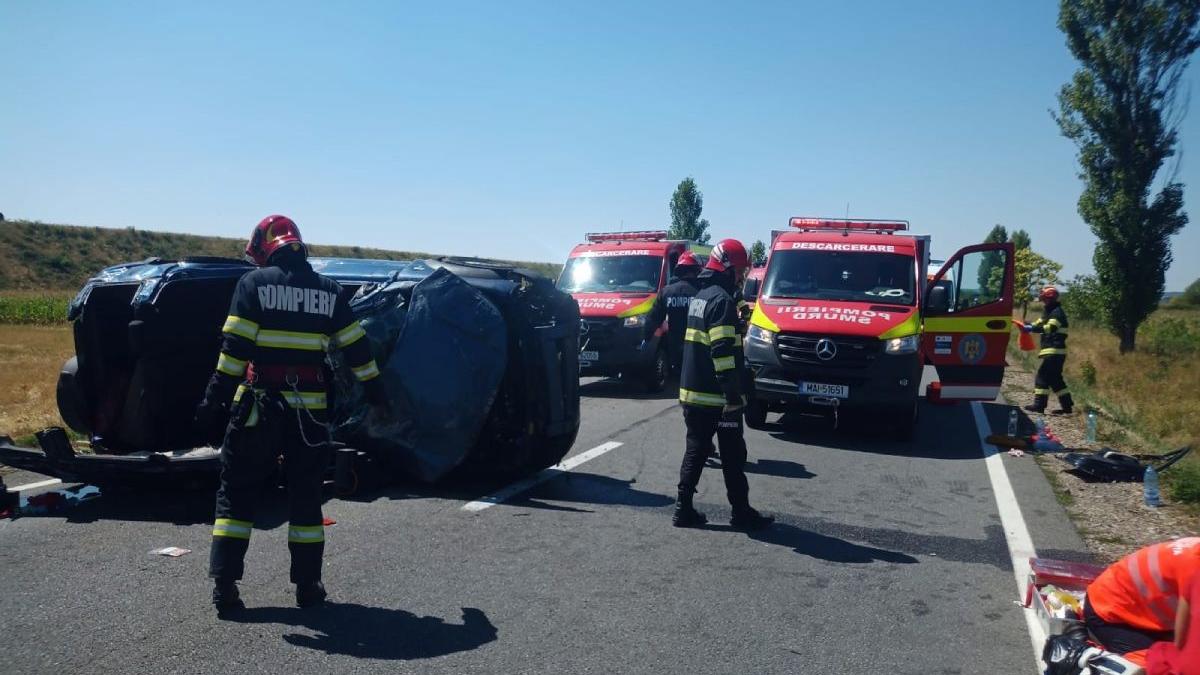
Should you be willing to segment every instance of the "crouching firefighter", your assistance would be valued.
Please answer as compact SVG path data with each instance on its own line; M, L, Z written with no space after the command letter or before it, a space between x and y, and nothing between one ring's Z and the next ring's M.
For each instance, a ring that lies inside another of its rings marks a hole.
M731 527L744 530L758 530L771 525L773 518L762 515L750 506L748 481L744 470L747 454L743 433L744 400L741 374L744 364L741 340L737 333L738 317L734 294L741 285L750 266L749 258L743 245L735 239L725 239L715 246L703 272L699 276L700 290L689 305L679 395L686 428L686 443L673 522L676 527L697 527L707 522L707 518L693 507L693 497L715 434L720 447L721 463L728 498L732 508Z
M1071 414L1073 410L1073 401L1063 375L1067 352L1066 341L1067 341L1068 319L1059 301L1059 292L1054 286L1047 286L1040 291L1039 299L1044 305L1043 316L1031 324L1025 324L1024 331L1041 334L1038 356L1042 360L1035 376L1034 402L1024 408L1030 412L1041 413L1045 411L1050 394L1054 393L1059 400L1060 408L1053 410L1051 414Z
M644 329L644 338L639 346L639 350L645 350L665 319L668 325L667 342L668 353L671 361L671 372L674 377L680 376L688 307L692 299L698 292L697 277L700 271L699 259L691 252L686 251L679 256L674 269L676 279L662 289L647 319Z
M247 258L260 267L239 279L223 329L223 344L217 365L197 414L197 426L210 437L222 435L220 488L217 493L209 573L215 583L212 599L219 612L243 607L236 584L243 576L243 560L248 547L260 491L277 471L282 453L289 507L288 544L291 556L290 581L296 585L296 603L303 608L321 604L327 595L320 578L325 537L321 510L323 477L331 459L330 435L326 425L330 372L325 361L327 346L342 349L356 378L365 385L368 401L376 408L384 407L387 399L364 331L352 315L338 283L315 272L307 261L307 251L295 222L279 214L262 220L255 228L246 249Z

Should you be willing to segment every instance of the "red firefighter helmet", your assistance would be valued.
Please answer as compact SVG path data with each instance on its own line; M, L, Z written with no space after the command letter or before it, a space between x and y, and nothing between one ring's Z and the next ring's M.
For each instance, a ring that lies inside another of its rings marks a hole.
M292 245L293 249L306 253L305 247L298 227L295 222L286 216L278 215L272 215L265 218L256 225L244 252L248 260L259 266L265 266L273 254L285 246Z
M705 268L719 272L732 268L736 270L750 269L750 260L746 250L742 243L735 239L724 239L717 243L713 248Z
M1059 298L1059 292L1055 286L1047 286L1042 288L1039 294L1039 301L1044 303L1049 302L1057 302Z
M676 263L675 269L678 271L688 270L690 268L694 271L698 271L700 267L700 262L693 252L689 251L684 251L679 257Z

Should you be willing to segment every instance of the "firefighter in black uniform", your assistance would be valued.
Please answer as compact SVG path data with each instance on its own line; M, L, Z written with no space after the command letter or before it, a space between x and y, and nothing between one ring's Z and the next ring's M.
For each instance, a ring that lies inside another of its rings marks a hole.
M700 269L699 261L692 252L686 251L679 256L674 270L676 279L661 290L644 326L644 337L639 349L644 350L655 333L666 319L668 323L667 345L671 363L671 371L676 378L680 375L688 307L691 300L698 292L698 284L697 279Z
M288 545L291 555L290 579L296 586L297 605L304 607L322 604L326 595L321 579L324 535L321 501L323 477L331 457L326 411L330 374L325 358L327 347L342 349L356 378L365 385L368 400L377 408L383 408L387 399L364 331L352 315L338 284L312 270L297 225L287 217L274 215L258 223L246 248L247 257L261 267L244 275L238 283L223 330L223 344L217 365L197 414L197 425L211 437L223 432L220 487L217 493L209 574L215 581L213 601L219 612L243 607L236 583L241 578L259 493L278 467L281 453L286 474L289 509Z
M736 529L757 530L769 526L774 519L759 513L749 505L749 490L744 468L747 452L743 434L742 414L745 403L741 375L744 363L741 341L737 331L739 320L734 296L750 266L745 247L738 240L726 239L716 245L699 280L701 289L689 306L679 397L686 427L686 443L673 522L676 527L697 527L708 521L693 505L693 496L715 433L720 447L721 466L732 511L731 525Z
M1067 350L1066 344L1069 326L1067 317L1059 301L1059 292L1054 286L1047 286L1039 293L1039 299L1044 305L1043 316L1033 323L1024 325L1026 331L1041 334L1038 354L1041 362L1035 377L1034 402L1024 409L1039 414L1045 411L1050 394L1054 393L1059 400L1060 408L1052 411L1052 414L1071 414L1073 410L1073 400L1063 376Z

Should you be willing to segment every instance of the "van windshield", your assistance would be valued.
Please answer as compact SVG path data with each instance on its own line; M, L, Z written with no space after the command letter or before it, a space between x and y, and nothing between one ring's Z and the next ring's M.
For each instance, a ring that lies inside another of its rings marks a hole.
M763 297L786 298L913 305L915 267L912 257L889 253L838 252L823 251L775 251L772 256L764 283Z
M568 293L613 292L629 292L650 293L657 292L664 258L657 256L633 255L578 257L568 260L558 281L558 289Z

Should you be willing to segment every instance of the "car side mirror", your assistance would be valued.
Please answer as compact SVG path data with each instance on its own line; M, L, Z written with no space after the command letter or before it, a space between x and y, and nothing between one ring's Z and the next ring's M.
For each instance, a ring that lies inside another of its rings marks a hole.
M926 305L926 315L936 315L948 313L950 308L948 292L946 287L939 284L935 284L929 290Z

